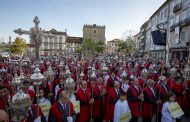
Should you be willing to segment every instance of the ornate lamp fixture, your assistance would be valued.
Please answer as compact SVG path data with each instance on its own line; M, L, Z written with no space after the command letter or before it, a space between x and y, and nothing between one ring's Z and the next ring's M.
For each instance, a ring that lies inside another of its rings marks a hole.
M149 72L145 67L141 72L142 77L145 79L147 79Z
M177 72L177 69L174 67L170 69L170 75L173 77L175 77Z
M108 69L105 63L104 63L102 67L102 71L104 72L108 71Z
M20 91L18 92L14 95L9 103L12 113L11 116L11 121L17 122L15 121L21 121L25 119L29 106L31 106L31 101L30 96L22 91Z
M96 78L95 68L93 66L92 70L91 79L93 80L97 79Z
M42 80L44 77L40 72L39 68L37 66L34 71L34 74L31 75L30 79L33 80L34 85L39 86L42 82Z

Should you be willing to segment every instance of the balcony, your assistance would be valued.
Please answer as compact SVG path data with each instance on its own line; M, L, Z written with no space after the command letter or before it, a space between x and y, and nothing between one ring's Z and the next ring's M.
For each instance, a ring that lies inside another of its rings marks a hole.
M177 4L176 4L173 9L173 13L175 13L179 11L180 9L181 11L182 6L182 2L181 2Z
M190 23L190 17L187 17L187 18L180 21L180 25L181 27L188 26Z

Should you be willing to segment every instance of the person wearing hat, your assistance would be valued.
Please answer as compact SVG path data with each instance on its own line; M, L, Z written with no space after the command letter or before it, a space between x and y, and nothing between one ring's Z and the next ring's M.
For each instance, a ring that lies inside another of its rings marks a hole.
M155 87L156 92L158 95L158 100L161 100L161 104L159 106L158 111L159 111L157 115L159 121L161 121L161 115L162 117L161 112L161 110L166 97L169 91L168 87L166 83L166 77L165 76L161 76L160 75L159 80L156 86Z
M150 121L155 120L155 116L157 111L156 111L157 109L156 105L161 103L161 102L159 99L158 101L157 94L154 88L155 83L156 82L151 79L148 79L147 82L147 86L144 88L143 92L144 96L143 109L143 121L146 122L152 122Z
M143 102L144 96L142 90L142 89L139 84L138 78L136 77L134 77L131 81L132 85L128 88L127 95L127 97L130 109L131 109L132 118L131 121L133 122L137 122L140 116L141 116L141 112L139 108L142 108L141 103L142 100Z
M120 99L116 102L114 112L114 122L120 122L119 119L121 116L129 112L131 112L130 108L129 107L128 103L126 99L126 94L127 96L126 92L125 92L122 90L121 90L119 95L120 97Z

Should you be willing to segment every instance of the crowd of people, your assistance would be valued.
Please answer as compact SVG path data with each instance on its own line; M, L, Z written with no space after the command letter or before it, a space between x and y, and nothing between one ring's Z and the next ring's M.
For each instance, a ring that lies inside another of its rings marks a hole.
M8 122L9 121L16 121L15 118L20 121L25 122L36 122L40 121L45 122L107 122L120 122L122 118L126 121L135 122L139 121L148 122L172 122L179 121L184 116L180 116L175 119L168 110L168 106L172 103L176 101L183 111L186 116L190 116L190 80L184 78L184 72L185 64L181 64L180 62L173 62L170 66L165 64L163 60L148 58L138 58L114 55L111 56L95 55L91 57L78 55L76 56L49 56L43 57L37 62L31 59L25 57L21 59L8 57L9 58L1 58L0 67L0 121ZM31 79L31 75L35 73L41 73L44 77L38 81ZM19 103L21 101L20 107L16 108L13 104ZM46 109L42 108L41 104L46 105ZM37 81L39 85L35 85Z

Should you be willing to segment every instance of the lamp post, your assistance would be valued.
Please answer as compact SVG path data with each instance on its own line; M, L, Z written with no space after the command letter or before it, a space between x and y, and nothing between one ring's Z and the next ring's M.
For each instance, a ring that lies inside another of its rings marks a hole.
M31 37L31 41L34 43L35 49L35 55L37 61L39 58L39 49L42 42L42 37L45 36L53 37L53 35L51 33L49 34L44 33L39 27L39 24L40 22L37 16L36 16L33 21L35 23L35 27L29 31L23 30L21 28L14 30L14 32L20 35L25 34L25 35L29 35Z

